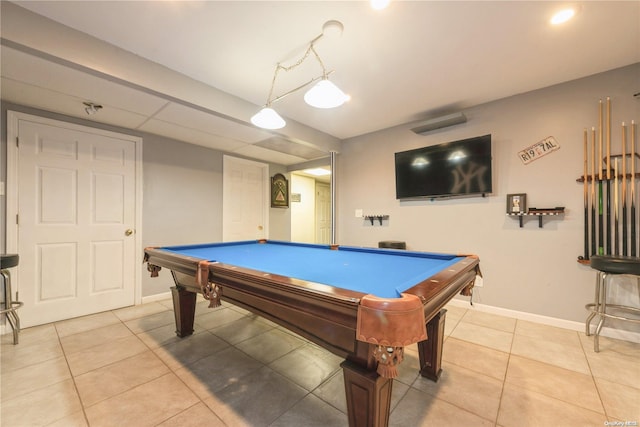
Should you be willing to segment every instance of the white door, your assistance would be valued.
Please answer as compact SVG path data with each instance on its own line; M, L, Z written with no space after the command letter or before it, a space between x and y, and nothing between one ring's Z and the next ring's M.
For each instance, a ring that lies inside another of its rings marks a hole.
M316 182L316 243L321 244L331 244L331 197L329 184L318 182Z
M261 239L268 237L268 212L269 194L268 165L261 163L228 156L224 156L223 163L223 241L236 241Z
M92 130L93 129L40 118L24 117L17 119L18 146L17 151L17 251L20 256L19 273L20 300L25 302L19 313L23 326L31 326L135 304L138 240L135 234L138 221L136 211L137 188L136 159L138 138Z

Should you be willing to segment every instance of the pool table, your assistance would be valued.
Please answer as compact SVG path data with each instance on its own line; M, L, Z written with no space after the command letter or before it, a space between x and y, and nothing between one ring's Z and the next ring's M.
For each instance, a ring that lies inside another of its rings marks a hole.
M458 293L470 295L476 276L480 274L478 257L474 256L419 252L391 249L380 249L261 240L236 242L145 248L145 260L153 278L162 267L171 270L175 285L172 290L177 335L183 337L192 334L197 293L201 293L215 308L223 300L262 316L302 336L345 359L342 364L350 426L387 426L389 421L392 381L403 358L404 347L417 343L422 375L436 382L440 374L445 312L443 306Z

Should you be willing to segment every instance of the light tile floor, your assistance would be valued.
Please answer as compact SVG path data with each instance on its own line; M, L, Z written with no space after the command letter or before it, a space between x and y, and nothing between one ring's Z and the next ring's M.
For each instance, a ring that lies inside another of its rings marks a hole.
M207 310L205 300L197 304L195 334L183 340L175 337L171 301L166 300L22 330L19 345L13 346L10 334L2 337L1 353L0 425L10 427L35 426L164 426L347 426L341 359L272 323L230 305ZM637 425L640 420L640 344L601 338L601 353L594 353L592 339L581 333L450 306L447 311L442 376L436 384L417 374L418 358L415 347L409 348L393 386L391 426L601 426L617 422Z

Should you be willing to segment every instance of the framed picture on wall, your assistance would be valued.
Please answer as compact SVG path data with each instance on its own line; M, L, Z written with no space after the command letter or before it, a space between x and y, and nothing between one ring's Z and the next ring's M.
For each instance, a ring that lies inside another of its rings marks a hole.
M289 190L288 181L283 174L278 173L274 175L271 179L271 207L288 208L289 206Z
M526 212L526 194L519 193L521 194L507 194L506 210L507 214L522 214Z

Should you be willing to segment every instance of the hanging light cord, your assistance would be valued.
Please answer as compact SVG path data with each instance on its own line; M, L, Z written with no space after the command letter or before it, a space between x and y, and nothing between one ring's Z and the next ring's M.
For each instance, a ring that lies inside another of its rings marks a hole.
M266 107L270 107L272 103L277 101L321 79L326 79L328 75L334 71L332 70L327 72L321 59L314 47L315 42L322 37L322 34L310 42L309 46L303 56L293 64L289 66L284 66L278 63L274 72ZM282 70L286 72L291 71L299 66L307 59L312 51L322 68L322 75L314 78L307 82L273 99L272 98L274 89L278 74Z

